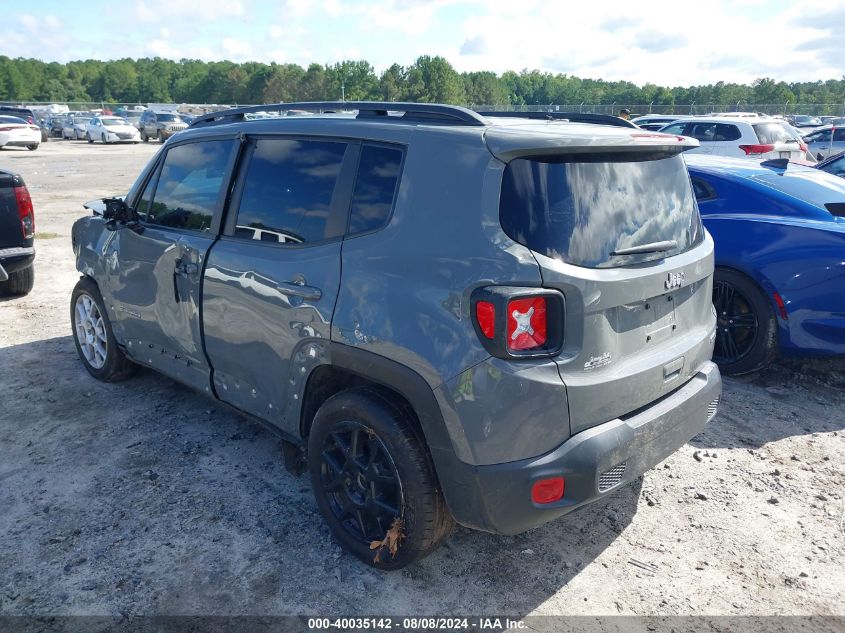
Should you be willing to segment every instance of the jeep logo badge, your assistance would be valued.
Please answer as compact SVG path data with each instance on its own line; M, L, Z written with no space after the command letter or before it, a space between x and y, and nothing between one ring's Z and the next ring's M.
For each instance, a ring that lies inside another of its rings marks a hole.
M666 290L670 289L679 288L685 283L685 273L683 272L674 273L670 272L667 279L664 283Z

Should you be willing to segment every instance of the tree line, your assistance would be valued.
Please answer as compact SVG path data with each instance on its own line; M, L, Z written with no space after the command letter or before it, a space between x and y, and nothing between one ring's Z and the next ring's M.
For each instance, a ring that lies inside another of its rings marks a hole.
M648 83L642 86L626 81L607 81L529 70L499 74L487 71L458 73L444 57L425 55L408 66L394 64L379 74L368 61L345 61L333 64L310 64L306 69L296 64L215 62L187 59L177 61L160 58L73 61L64 63L0 56L0 101L139 103L156 102L242 104L329 100L371 100L433 102L476 105L617 104L651 104L663 110L693 104L731 106L738 104L783 104L787 110L801 104L843 104L845 100L845 77L837 80L787 83L764 77L749 85L719 82L711 85L668 87Z

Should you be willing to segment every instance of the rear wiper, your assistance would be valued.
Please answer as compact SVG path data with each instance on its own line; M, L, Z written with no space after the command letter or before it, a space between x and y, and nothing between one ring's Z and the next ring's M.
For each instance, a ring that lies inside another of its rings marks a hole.
M609 254L612 256L617 256L665 252L670 251L678 247L677 241L673 240L667 240L634 246L613 251Z

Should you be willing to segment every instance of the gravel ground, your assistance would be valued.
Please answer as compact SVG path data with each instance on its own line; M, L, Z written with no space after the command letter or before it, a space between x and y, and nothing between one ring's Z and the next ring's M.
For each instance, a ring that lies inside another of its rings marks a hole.
M69 325L69 296L77 278L68 236L85 200L126 191L157 145L113 147L52 140L35 152L0 150L0 166L21 172L30 187L37 211L36 289L28 296L0 302L0 580L0 614L456 614L794 614L845 614L845 468L845 362L781 363L766 373L742 380L726 380L722 408L708 429L638 482L574 515L516 537L498 537L459 528L440 551L404 571L382 574L341 553L317 513L306 477L295 478L284 471L280 443L260 426L146 369L128 382L108 386L92 380L77 360Z

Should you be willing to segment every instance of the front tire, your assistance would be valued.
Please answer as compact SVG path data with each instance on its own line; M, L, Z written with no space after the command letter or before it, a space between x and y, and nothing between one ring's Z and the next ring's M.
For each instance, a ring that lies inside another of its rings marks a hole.
M114 382L127 379L135 373L136 367L125 355L118 346L101 296L96 283L91 279L85 276L76 285L71 296L70 313L74 340L78 354L87 371L96 379L106 382Z
M32 151L34 151L38 149L39 148L39 144L30 144L26 146L27 150Z
M94 139L92 138L90 134L86 134L86 139L89 144L93 144L94 143Z
M727 268L717 268L714 275L713 302L717 315L717 333L713 358L722 372L728 375L741 375L760 370L771 364L777 354L777 321L769 298L755 282L743 274Z
M369 565L384 570L399 569L427 555L439 546L452 530L454 521L447 507L422 438L415 431L406 412L381 393L367 388L354 388L339 393L327 400L316 413L308 440L308 465L317 505L335 537L345 549ZM398 548L390 548L390 535L397 537Z
M31 291L34 285L34 264L20 270L10 273L7 280L0 283L0 294L10 296L26 295Z
M106 134L102 134L101 136L101 140L103 144L108 144L108 142Z

